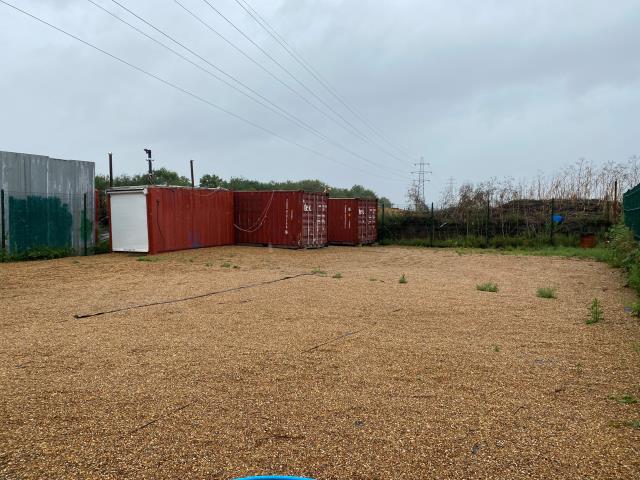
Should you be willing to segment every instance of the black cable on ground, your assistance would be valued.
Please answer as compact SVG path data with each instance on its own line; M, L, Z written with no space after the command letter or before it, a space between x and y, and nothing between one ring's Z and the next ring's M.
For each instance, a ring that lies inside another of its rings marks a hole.
M304 276L313 276L313 273L303 273L294 275L287 276L276 279L258 283L245 285L237 287L182 298L177 299L153 302L145 304L141 304L98 312L82 314L75 314L74 317L80 319L92 317L124 311L152 306L176 303L197 299L250 288L271 284Z

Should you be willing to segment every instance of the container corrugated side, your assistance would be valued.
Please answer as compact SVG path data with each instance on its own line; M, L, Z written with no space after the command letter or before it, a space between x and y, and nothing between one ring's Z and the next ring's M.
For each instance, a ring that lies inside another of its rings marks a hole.
M377 242L377 200L373 199L341 198L329 198L328 223L329 223L328 236L329 244L348 245L370 244Z
M260 191L256 192L236 191L234 195L234 222L237 243L267 245L295 248L312 248L326 245L326 195L308 193L301 191Z
M171 251L233 244L235 239L233 228L233 209L234 197L232 192L227 190L178 188L157 187L149 187L147 197L148 228L149 234L149 254Z

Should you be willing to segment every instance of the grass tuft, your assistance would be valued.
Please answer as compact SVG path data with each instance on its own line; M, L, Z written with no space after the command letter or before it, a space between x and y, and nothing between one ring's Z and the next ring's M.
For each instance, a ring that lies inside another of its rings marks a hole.
M405 284L409 282L408 281L405 275L406 274L402 274L399 280L400 285L401 284Z
M494 293L498 292L498 287L496 283L490 282L486 282L481 284L476 285L476 289L480 291L488 292L492 292Z
M556 297L556 289L552 287L541 287L537 289L537 296L540 298L551 299L555 299Z
M139 256L138 258L137 256L137 261L146 262L156 262L160 260L160 258L159 257L147 256Z
M220 265L224 268L231 268L232 266L233 265L229 262L225 262Z
M339 279L343 278L341 273L339 272L338 272L332 276L332 278Z
M494 345L493 347L493 351L497 353L499 353L501 351L501 347L498 345Z
M624 395L616 396L610 396L609 398L616 401L618 403L628 405L634 404L638 403L638 399L632 395L626 394L622 394Z

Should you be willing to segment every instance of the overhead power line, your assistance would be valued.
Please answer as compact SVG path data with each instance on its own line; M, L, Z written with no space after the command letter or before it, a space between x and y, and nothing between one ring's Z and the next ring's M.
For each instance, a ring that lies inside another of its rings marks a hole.
M331 106L279 61L257 43L218 9L208 0L203 0L207 5L230 25L261 52L308 92L317 100L342 121L351 128L348 129L353 134L373 146L379 149L387 155L401 161L406 161L393 153L381 146ZM177 3L177 0L172 0Z
M352 155L385 171L390 169L369 159L355 152L330 138L310 125L281 107L250 87L218 67L208 62L207 63L226 76L232 79L256 96L255 97L222 78L206 68L188 58L172 48L149 35L143 31L112 12L103 7L92 0L87 0L88 2L134 30L155 43L224 84L240 93L261 106L293 123L323 140ZM165 34L165 36L184 48L191 52L186 46ZM394 171L389 171L393 174L399 177L406 178ZM146 23L153 28L157 28L152 25ZM199 58L203 58L193 52Z
M372 172L360 169L352 165L346 164L336 159L281 135L274 131L212 102L203 97L169 81L157 75L143 69L65 30L50 23L43 19L4 0L0 0L1 3L29 17L34 20L47 26L103 54L163 84L195 99L238 120L275 137L282 141L298 147L317 156L339 164L345 167L363 171L367 174L390 180L388 177L383 177Z
M202 19L178 0L172 0L186 12L209 30L228 44L246 58L256 65L294 94L321 114L348 132L357 136L366 142L365 138L360 136L337 118L331 115L311 101L303 94L281 79L259 62L252 57L239 47Z
M336 99L365 125L393 148L405 155L410 159L415 158L407 149L393 142L378 128L369 120L354 106L350 106L341 94L301 54L275 30L267 20L262 16L245 0L234 0L238 5L290 55Z

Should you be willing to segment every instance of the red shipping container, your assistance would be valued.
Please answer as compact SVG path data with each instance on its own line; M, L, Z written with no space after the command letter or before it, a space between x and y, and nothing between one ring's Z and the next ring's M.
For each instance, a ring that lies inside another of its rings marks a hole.
M322 247L327 244L327 195L323 193L310 193L302 191L260 191L256 192L236 191L234 197L236 243L269 245L293 248L313 248Z
M328 243L333 244L351 245L370 244L377 242L377 199L345 198L330 198L328 201Z
M218 189L150 186L144 187L117 188L109 191L110 228L112 251L146 252L153 254L170 251L234 244L233 217L233 191Z

